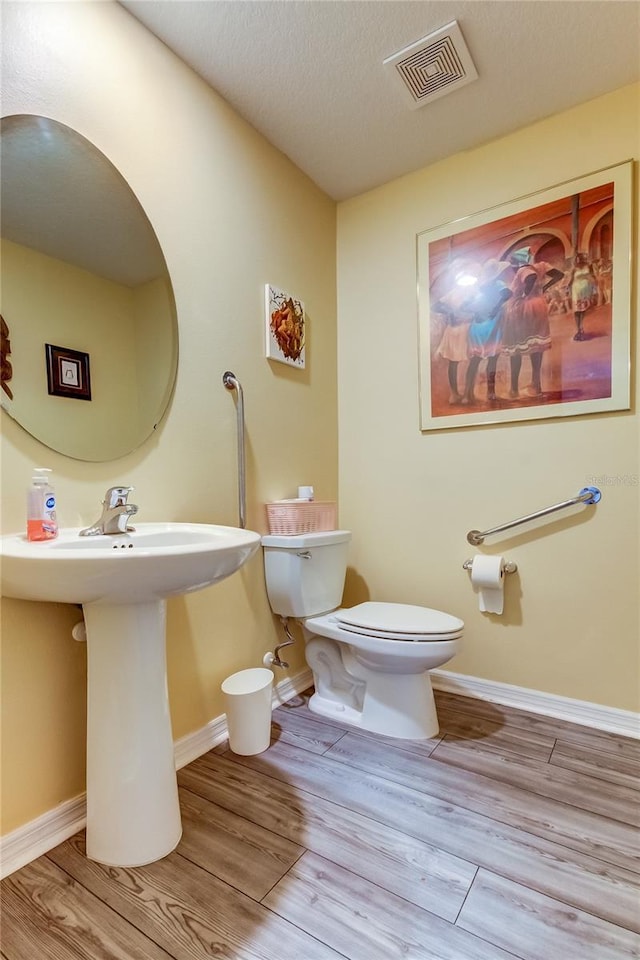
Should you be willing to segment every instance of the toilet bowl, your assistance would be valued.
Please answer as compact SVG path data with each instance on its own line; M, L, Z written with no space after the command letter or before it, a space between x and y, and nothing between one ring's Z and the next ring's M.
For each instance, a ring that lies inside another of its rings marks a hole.
M266 536L262 538L267 590L272 611L284 618L294 617L302 623L306 659L314 678L315 691L309 702L310 710L325 717L373 732L404 739L426 739L438 734L438 720L428 671L449 661L459 650L464 626L463 621L446 613L426 607L396 603L366 602L350 608L339 607L346 571L347 549L351 534L347 531L332 531L294 536Z
M314 674L316 690L309 703L311 711L375 732L401 738L419 739L433 737L438 733L437 715L428 671L449 661L459 650L463 627L463 621L438 611L413 605L367 602L354 607L303 620L306 659Z

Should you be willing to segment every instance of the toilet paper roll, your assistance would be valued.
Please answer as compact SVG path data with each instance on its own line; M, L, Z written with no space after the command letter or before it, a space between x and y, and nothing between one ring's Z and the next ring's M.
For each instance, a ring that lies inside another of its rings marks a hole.
M471 581L474 589L479 595L479 611L499 614L503 614L504 598L504 560L502 556L487 556L477 555L472 559L471 574Z

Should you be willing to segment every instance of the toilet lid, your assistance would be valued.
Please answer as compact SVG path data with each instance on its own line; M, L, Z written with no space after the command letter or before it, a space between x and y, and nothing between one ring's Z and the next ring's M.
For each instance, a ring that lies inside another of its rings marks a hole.
M404 637L410 639L417 636L444 635L462 632L465 623L458 618L444 612L421 606L395 603L373 602L365 602L352 608L341 610L336 615L336 619L348 629L358 632L367 632L376 635L388 635L399 638Z

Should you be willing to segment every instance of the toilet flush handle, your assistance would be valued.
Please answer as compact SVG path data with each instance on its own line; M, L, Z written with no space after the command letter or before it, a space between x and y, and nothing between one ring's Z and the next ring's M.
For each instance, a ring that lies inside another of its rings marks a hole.
M311 559L312 555L310 551L300 551L296 554L299 558L304 559Z

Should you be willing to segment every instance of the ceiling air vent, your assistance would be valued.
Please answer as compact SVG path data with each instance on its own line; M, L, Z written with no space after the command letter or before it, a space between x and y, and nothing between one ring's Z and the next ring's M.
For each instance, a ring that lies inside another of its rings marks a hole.
M382 63L402 85L405 96L409 98L411 107L415 109L475 80L478 75L457 22L452 22L385 59Z

